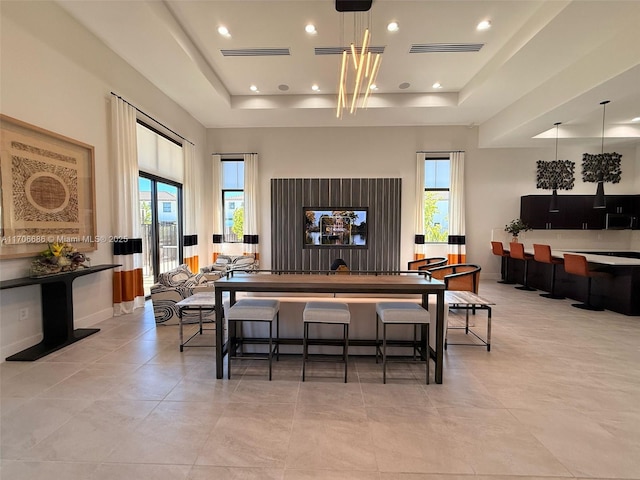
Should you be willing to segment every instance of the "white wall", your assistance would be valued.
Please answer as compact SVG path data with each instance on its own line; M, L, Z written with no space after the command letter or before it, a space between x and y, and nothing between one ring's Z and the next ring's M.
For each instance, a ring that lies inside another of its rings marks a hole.
M467 227L467 257L469 262L478 263L483 267L483 276L497 277L500 261L490 253L489 243L495 228L503 229L505 224L519 216L521 195L546 193L535 188L536 160L551 160L555 158L555 142L551 139L544 148L502 149L477 149L477 130L464 127L414 127L372 128L337 127L333 128L271 128L217 129L208 131L208 145L211 152L259 152L260 204L261 266L268 267L271 259L270 178L365 177L402 177L401 260L402 266L412 258L416 150L465 150L466 211ZM637 166L635 149L618 149L623 155L623 179L618 185L606 184L606 192L624 194L637 193L636 187L640 170ZM581 179L581 162L584 149L578 145L562 148L563 157L576 162L576 180L574 190L560 194L595 194L595 184L584 184ZM427 251L428 255L439 255L443 250L431 245ZM597 237L595 232L574 232L586 238ZM627 244L629 235L623 241Z
M206 131L201 125L83 28L55 4L46 2L0 2L1 13L0 66L0 110L4 114L95 146L95 174L97 235L112 235L111 187L111 170L109 166L109 140L108 136L110 91L116 92L144 111L195 143L197 159L204 160ZM41 340L40 292L37 286L0 291L0 360ZM78 278L74 283L74 309L77 326L90 325L112 316L112 276L109 271ZM0 280L28 275L29 259L0 260ZM113 263L111 244L101 244L90 256L93 264ZM19 322L17 311L22 308L29 308L29 318ZM203 238L202 255L206 255L207 243Z
M210 158L212 152L259 152L261 165L261 230L263 267L270 264L270 206L269 179L277 177L399 177L403 179L402 242L402 263L412 257L415 151L420 150L466 150L468 259L482 265L485 275L497 273L499 262L490 255L488 247L491 231L519 215L519 195L541 193L535 189L535 160L554 158L554 141L549 139L542 149L477 149L477 130L464 127L331 128L255 129L220 129L207 131L189 115L78 24L53 2L1 1L0 6L0 111L4 114L95 146L97 234L109 236L112 223L108 133L110 92L114 91L196 144L196 156L203 162L201 174L203 198L199 220L207 231L199 231L201 265L211 255L211 204L206 197L212 177ZM39 290L36 286L0 292L0 359L36 343L41 337ZM111 277L107 272L76 279L74 291L76 326L86 326L111 316ZM623 182L606 186L607 193L637 193L640 189L640 151L619 149L623 155ZM0 260L0 280L24 276L28 271L29 259ZM595 184L582 184L579 173L582 150L579 145L562 151L561 157L574 160L577 165L575 194L595 192ZM111 245L104 244L91 254L93 264L112 263ZM29 307L29 319L18 322L18 309ZM636 245L640 236L633 232Z

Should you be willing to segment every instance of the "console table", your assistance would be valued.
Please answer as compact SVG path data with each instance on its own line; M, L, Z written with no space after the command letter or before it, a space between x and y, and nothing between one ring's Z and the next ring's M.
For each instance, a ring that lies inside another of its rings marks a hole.
M7 361L34 361L99 331L97 328L74 329L72 282L78 277L83 276L118 267L120 264L104 264L86 268L82 268L69 272L40 277L26 277L0 281L0 290L40 284L41 290L41 299L43 334L43 341L33 346L6 358Z

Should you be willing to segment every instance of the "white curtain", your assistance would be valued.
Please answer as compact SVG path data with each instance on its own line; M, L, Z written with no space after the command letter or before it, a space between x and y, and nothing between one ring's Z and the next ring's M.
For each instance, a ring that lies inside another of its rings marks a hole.
M244 154L244 229L243 227L245 250L245 254L253 254L258 262L259 259L259 227L258 223L259 211L258 207L259 195L258 158L258 154Z
M466 263L465 215L464 196L464 152L452 152L450 155L450 192L449 213L448 264Z
M197 227L197 212L201 211L202 206L200 200L199 178L195 164L195 148L193 144L185 141L182 148L184 157L184 224L183 231L184 237L183 245L184 261L193 273L198 273L199 266Z
M213 215L212 219L213 225L213 247L212 262L215 262L222 249L223 233L222 206L222 160L221 155L212 155L212 162L213 176L211 186L212 184L212 201Z
M114 263L122 265L114 270L113 287L114 316L130 313L137 308L144 307L144 296L142 272L142 246L138 191L138 179L139 175L137 159L136 109L119 98L113 96L111 104L112 124L112 174L113 187L112 191L113 233L123 241L113 243L114 252L113 257Z
M424 210L425 206L424 197L424 193L425 185L424 181L425 173L425 163L426 155L423 153L417 153L417 163L415 187L415 202L416 208L414 250L414 260L425 258L424 217Z

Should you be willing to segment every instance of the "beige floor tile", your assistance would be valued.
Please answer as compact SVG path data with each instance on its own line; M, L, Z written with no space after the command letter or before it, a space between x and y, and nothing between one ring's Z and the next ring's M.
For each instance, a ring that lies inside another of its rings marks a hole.
M188 477L190 466L176 465L157 465L135 464L101 464L96 470L87 480L110 480L119 479L126 480L130 479L141 480L186 480Z
M444 384L424 385L424 364L390 364L387 386L382 384L382 367L371 357L350 357L348 384L342 383L343 363L309 363L308 380L301 383L301 357L287 354L274 364L274 381L268 382L266 364L260 361L233 362L232 381L216 379L214 348L191 348L179 353L177 326L155 326L150 302L145 310L100 322L101 332L36 362L5 362L0 365L0 478L35 480L53 478L93 480L121 479L312 480L479 480L640 479L640 461L640 321L610 312L587 312L572 308L570 300L553 301L489 281L481 283L481 295L494 300L492 349L452 345L444 353ZM483 314L474 320L483 329Z
M119 382L107 391L102 398L113 400L119 399L138 400L162 400L173 390L183 377L188 366L176 365L164 365L146 364L137 369L133 372L122 377Z
M40 461L103 462L108 456L124 439L128 437L138 423L148 415L157 406L157 402L143 401L95 401L89 406L32 448L25 450L19 455L19 459Z
M222 413L221 409L209 402L162 402L147 417L143 419L127 437L119 444L106 461L117 463L143 463L193 465L211 430Z
M531 433L557 458L561 461L574 476L624 478L638 478L640 474L640 436L637 431L640 426L640 416L636 413L613 412L582 413L573 411L561 410L532 411L528 410L513 410L511 414L530 429Z
M4 396L30 397L35 396L61 381L69 377L84 367L83 363L67 363L35 362L32 367L8 378L1 377L0 394Z
M321 419L319 420L295 419L293 425L293 429L286 463L287 469L299 469L316 470L329 467L336 470L377 471L375 452L368 426L364 422Z
M0 427L0 434L2 458L18 459L23 453L36 445L74 418L80 412L87 408L92 403L86 400L72 399L45 399L35 398L25 402L3 418Z
M358 471L332 470L331 469L323 470L296 470L290 469L285 471L284 480L333 480L337 479L344 480L379 480L379 472L364 471L366 472Z
M189 475L188 480L278 480L282 480L284 473L282 469L253 468L233 467L194 466Z
M53 479L76 480L86 480L92 477L93 472L98 468L98 464L90 463L41 462L7 461L3 461L0 467L0 478L11 480L49 480Z
M255 467L283 469L287 455L287 448L290 442L291 432L291 419L277 419L265 417L243 417L229 416L225 413L217 422L200 452L196 461L196 465L210 465L236 467Z

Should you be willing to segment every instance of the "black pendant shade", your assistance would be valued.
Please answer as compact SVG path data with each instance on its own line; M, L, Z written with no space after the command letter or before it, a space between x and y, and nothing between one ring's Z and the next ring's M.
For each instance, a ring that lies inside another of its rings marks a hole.
M551 200L549 208L549 212L554 213L560 212L559 211L558 201L557 190L553 189Z
M593 208L597 209L601 209L606 208L606 203L604 191L604 181L597 181L597 188L596 193L594 199Z

